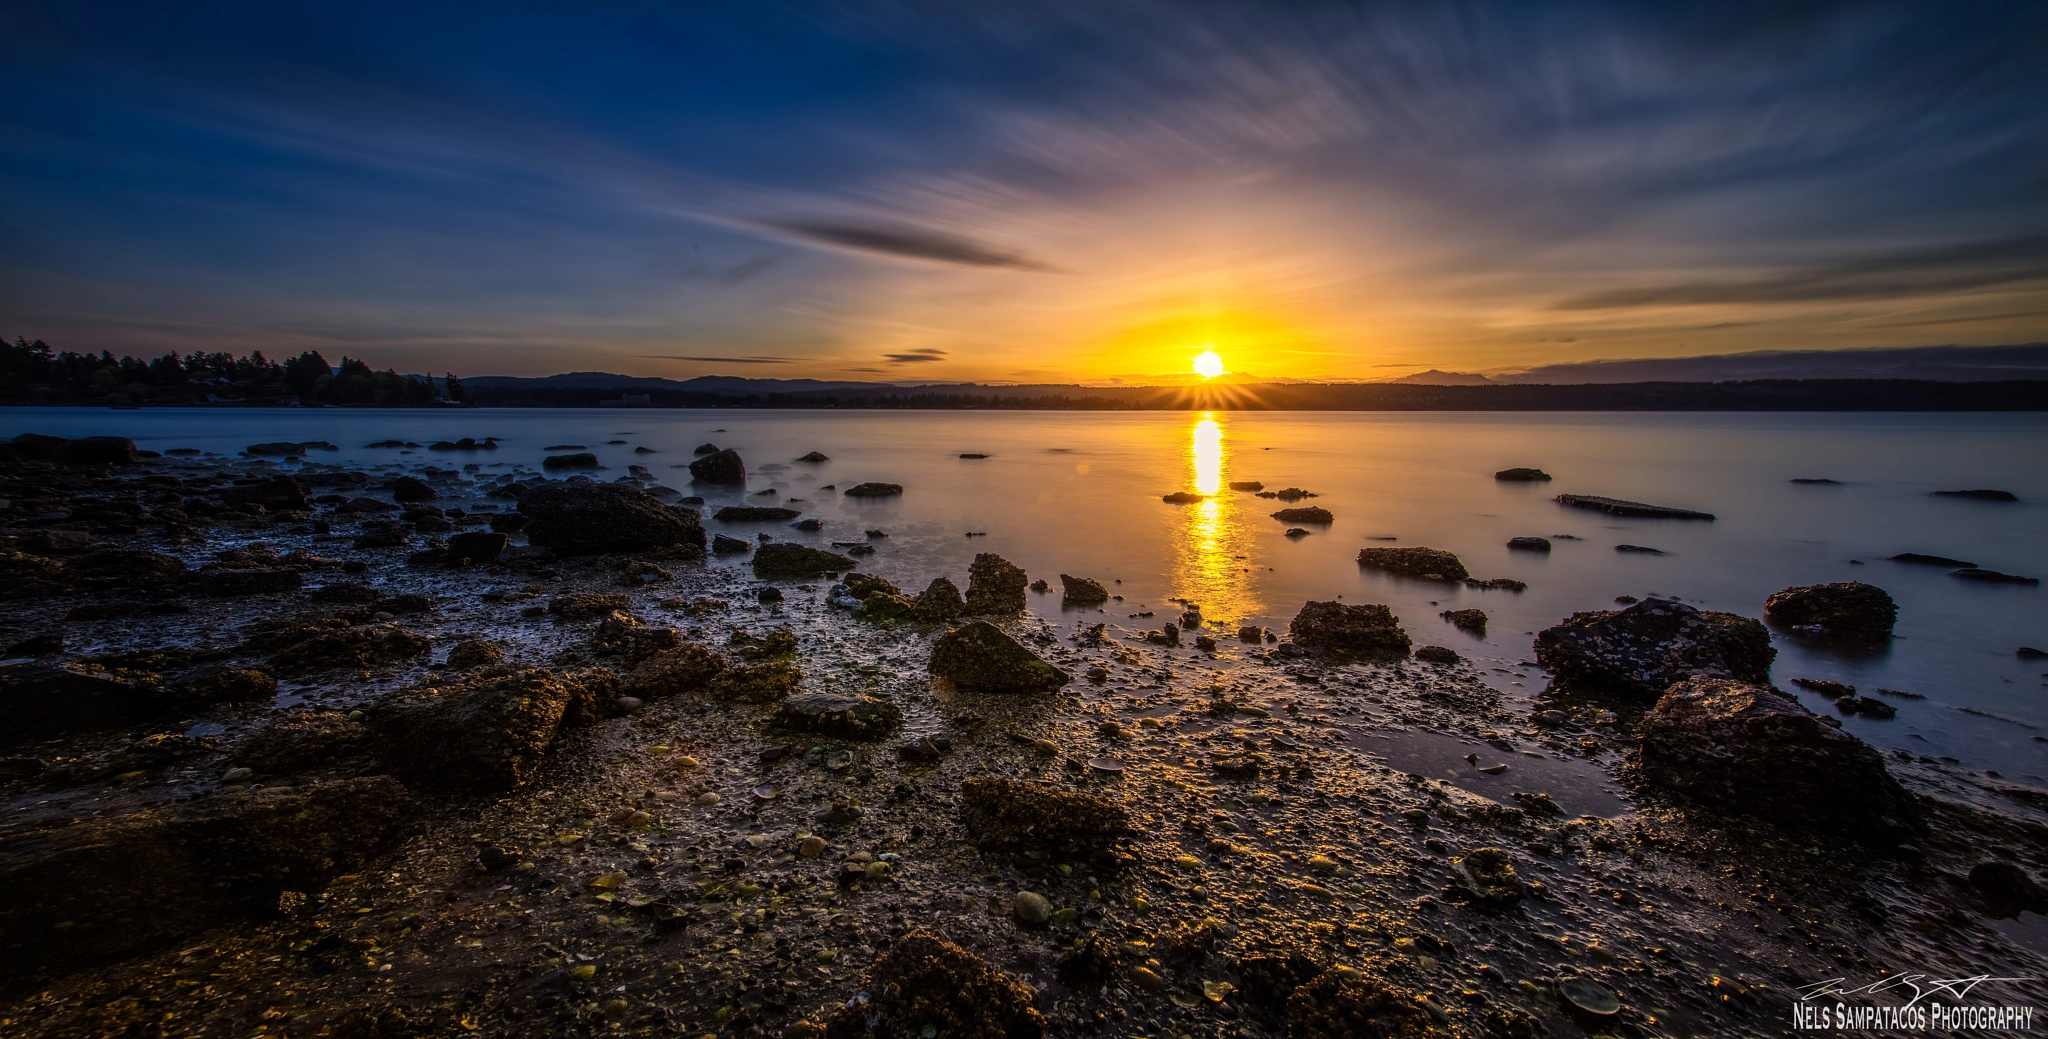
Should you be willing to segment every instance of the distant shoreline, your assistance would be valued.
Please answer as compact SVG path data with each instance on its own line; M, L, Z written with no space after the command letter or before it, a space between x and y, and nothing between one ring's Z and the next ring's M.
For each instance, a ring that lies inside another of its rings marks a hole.
M1522 384L1447 386L1413 384L1243 384L1167 387L1088 387L1069 385L872 387L789 392L740 393L639 389L629 399L616 387L471 387L475 409L513 408L878 410L1267 411L1416 411L1551 412L1666 411L1891 412L2048 411L2048 379L1969 382L1870 379L1866 380L1763 380L1709 383L1662 382L1570 385ZM220 402L140 405L151 410L168 407L238 409L279 406L268 402ZM110 407L104 400L9 402L8 407ZM303 410L352 410L392 405L317 405ZM413 406L418 410L442 410L466 406L442 403Z

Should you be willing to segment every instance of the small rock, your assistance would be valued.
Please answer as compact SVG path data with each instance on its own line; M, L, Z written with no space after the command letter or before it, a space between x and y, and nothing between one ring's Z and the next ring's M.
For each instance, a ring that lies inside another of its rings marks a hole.
M815 835L811 835L803 838L799 843L797 851L802 858L819 858L828 848L828 842L822 837Z
M1048 900L1042 896L1033 892L1025 891L1017 894L1013 901L1012 911L1020 921L1032 927L1043 926L1051 919L1053 910Z
M1413 655L1415 659L1440 664L1454 664L1459 662L1463 659L1455 650L1441 646L1423 646L1415 649Z
M1512 550L1532 551L1548 553L1552 550L1551 542L1547 538L1531 536L1512 537L1507 543L1507 547Z
M1537 468L1518 467L1498 471L1493 475L1497 481L1521 482L1543 482L1552 480L1551 474Z

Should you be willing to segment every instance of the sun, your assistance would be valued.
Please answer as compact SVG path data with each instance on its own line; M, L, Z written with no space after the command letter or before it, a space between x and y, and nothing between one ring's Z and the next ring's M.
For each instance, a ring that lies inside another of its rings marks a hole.
M1213 350L1206 350L1197 356L1193 362L1193 371L1206 379L1212 379L1224 373L1225 369L1223 359Z

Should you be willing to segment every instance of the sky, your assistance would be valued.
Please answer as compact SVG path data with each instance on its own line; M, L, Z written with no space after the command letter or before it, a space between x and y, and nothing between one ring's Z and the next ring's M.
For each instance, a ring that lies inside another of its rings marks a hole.
M1431 369L1492 372L1595 359L2048 339L2048 3L1494 4L1112 2L1024 3L109 3L24 0L0 11L0 331L75 349L346 354L402 370L519 376L597 370L641 375L1008 382L1146 380L1214 350L1238 377L1383 379Z

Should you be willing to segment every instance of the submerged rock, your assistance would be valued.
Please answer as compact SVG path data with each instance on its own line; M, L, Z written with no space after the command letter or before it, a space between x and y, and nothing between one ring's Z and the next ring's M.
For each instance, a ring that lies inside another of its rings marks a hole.
M782 507L762 506L726 506L714 513L713 518L721 522L776 522L794 519L801 515L799 510Z
M1349 605L1334 601L1310 601L1305 604L1289 624L1294 643L1304 647L1369 658L1407 657L1412 642L1388 606L1379 604Z
M753 548L752 542L720 533L713 537L711 547L713 552L717 554L736 554L748 552Z
M651 495L626 485L573 481L535 486L518 499L518 511L527 518L525 533L531 545L548 548L564 556L636 551L674 546L704 547L705 535L697 511L668 505Z
M1659 696L1674 683L1700 674L1765 684L1776 653L1767 630L1756 620L1725 612L1701 611L1686 604L1650 598L1623 610L1578 612L1536 636L1537 661L1563 683L1613 689L1647 698Z
M594 453L581 452L572 454L545 456L542 462L543 469L556 470L595 469L602 467Z
M1652 518L1714 520L1714 514L1598 496L1569 494L1558 495L1556 501L1569 507L1589 509L1619 516L1639 518Z
M760 545L755 551L752 564L755 575L765 580L792 579L853 570L857 564L849 557L792 543L775 542Z
M1265 485L1259 481L1233 481L1228 484L1229 490L1245 492L1256 492L1264 490Z
M1358 566L1419 580L1450 581L1465 580L1470 574L1455 554L1446 551L1423 547L1377 547L1361 549L1357 557Z
M69 826L11 834L8 855L0 864L0 929L10 940L0 944L0 964L17 971L36 970L82 960L100 960L161 946L236 918L275 914L282 891L318 891L334 876L358 868L404 831L412 809L406 789L389 776L371 776L305 786L218 794L187 804L165 805L111 818L87 818Z
M949 679L962 688L1001 692L1025 692L1050 691L1068 683L1072 679L1068 673L1046 662L993 624L983 621L973 621L934 640L928 667L933 675Z
M1552 548L1551 542L1546 538L1533 536L1512 537L1506 544L1509 549L1514 550L1544 552L1550 552Z
M814 450L802 456L799 456L795 461L800 462L813 463L817 463L829 460L828 456L819 451Z
M873 697L839 693L819 692L793 695L784 700L775 717L775 725L786 730L813 733L852 740L868 740L880 738L901 722L901 711L890 701Z
M1990 489L1969 489L1965 490L1935 491L1930 493L1934 496L1951 497L1972 500L1998 502L2020 502L2019 498L2010 491Z
M1488 618L1483 610L1467 608L1468 609L1442 611L1439 617L1460 629L1477 635L1484 638L1487 632Z
M402 692L381 703L370 717L386 767L409 781L441 788L487 791L513 790L532 778L561 727L593 721L607 714L619 690L615 673L601 668L558 675L540 668L484 676L447 687L426 687Z
M1093 854L1107 852L1130 831L1130 818L1125 809L1105 797L986 774L966 779L961 785L965 823L980 848L1012 850L1036 850L1067 854Z
M1551 475L1538 468L1518 467L1497 471L1493 477L1498 481L1521 482L1543 482L1552 480Z
M1108 602L1110 593L1104 586L1092 579L1064 574L1059 575L1063 588L1063 605L1087 606Z
M1161 500L1165 503L1172 504L1194 504L1206 500L1206 496L1194 492L1180 491L1164 495Z
M2039 584L2038 578L2007 574L1993 570L1980 568L1963 568L1948 572L1950 576L1983 583L2033 584Z
M1795 831L1820 830L1875 844L1887 844L1919 826L1920 810L1916 801L1890 776L1880 754L1854 737L1827 724L1786 695L1759 684L1699 675L1672 686L1638 727L1636 761L1643 782L1682 795L1723 812L1767 820Z
M1334 515L1328 510L1321 507L1308 506L1284 509L1271 513L1271 517L1286 523L1309 523L1327 525L1334 522Z
M903 494L903 488L900 484L877 482L866 482L851 487L842 492L845 496L859 498L865 497L874 498L895 496Z
M746 478L746 469L740 455L730 448L703 454L690 463L688 467L694 482L721 485L744 485Z
M978 553L970 567L970 579L963 610L970 614L1007 614L1019 612L1025 608L1028 579L1025 571L995 553Z
M1787 588L1772 595L1764 603L1764 616L1767 621L1815 638L1862 643L1881 643L1891 637L1898 611L1893 599L1882 589L1858 581Z
M1916 564L1943 566L1953 568L1972 568L1977 565L1973 562L1960 560L1944 556L1911 552L1906 552L1887 557L1892 561Z
M950 1039L1040 1039L1046 1033L1045 1017L1034 1007L1035 990L943 938L920 930L901 938L870 968L859 998L851 999L819 1023L801 1022L807 1035L833 1039L871 1039L878 1036L943 1037ZM786 1035L798 1035L793 1025Z
M1413 655L1415 659L1427 662L1443 664L1454 664L1459 662L1463 659L1456 651L1448 647L1440 646L1423 646L1415 649Z

